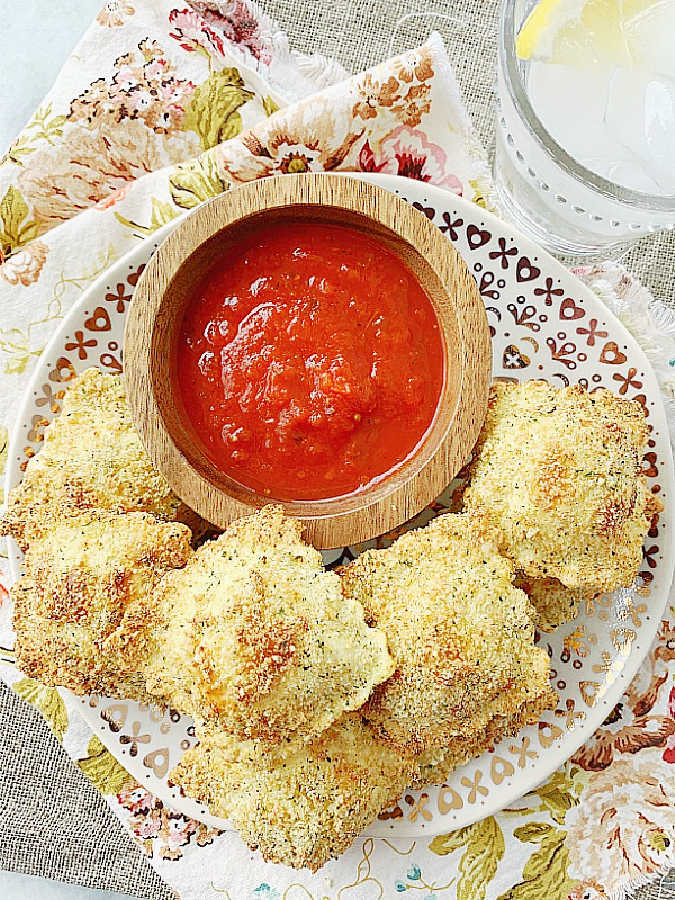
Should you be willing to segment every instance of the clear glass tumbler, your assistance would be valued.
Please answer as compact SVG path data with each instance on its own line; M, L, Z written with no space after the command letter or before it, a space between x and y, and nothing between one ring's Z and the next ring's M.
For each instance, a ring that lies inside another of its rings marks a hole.
M494 171L498 194L507 215L526 233L553 252L588 255L594 255L622 249L629 243L647 233L675 227L675 196L644 193L615 183L585 167L551 136L533 107L528 84L533 63L519 59L515 50L515 40L522 24L534 5L533 0L502 0L498 48L496 141ZM671 159L675 168L675 145Z

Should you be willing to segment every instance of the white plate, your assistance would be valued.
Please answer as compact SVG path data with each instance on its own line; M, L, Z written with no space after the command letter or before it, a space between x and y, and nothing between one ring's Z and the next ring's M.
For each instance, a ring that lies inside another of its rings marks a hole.
M666 506L646 542L640 592L632 587L601 598L581 610L576 621L538 639L551 656L554 686L560 697L558 709L545 714L538 726L531 726L455 771L446 785L406 794L394 809L368 829L371 834L395 836L428 835L463 826L501 809L541 782L576 751L612 709L648 651L664 609L673 572L672 525L673 466L664 411L656 378L644 353L622 325L567 269L509 226L473 204L431 185L392 176L366 176L421 209L454 244L477 280L493 335L493 376L521 380L543 377L560 386L579 381L590 389L601 386L643 402L652 430L646 463L650 484ZM120 372L125 314L139 273L157 245L173 227L172 222L121 260L90 288L62 322L40 360L22 403L10 450L6 485L8 490L20 481L28 456L39 450L45 425L58 413L60 392L72 376L93 365L107 372ZM224 821L210 816L202 805L185 798L168 784L167 774L195 739L190 719L177 713L94 695L78 699L84 716L102 741L135 778L167 804L189 816L219 827L228 827ZM414 521L416 525L443 511L446 496ZM22 557L13 546L9 558L13 578L18 576ZM326 563L334 563L341 554L325 553Z

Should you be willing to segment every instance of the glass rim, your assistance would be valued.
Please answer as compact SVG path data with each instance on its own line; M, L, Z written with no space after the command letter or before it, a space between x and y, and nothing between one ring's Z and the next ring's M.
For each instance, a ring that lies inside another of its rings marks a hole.
M631 206L637 209L666 213L675 212L675 195L656 195L631 189L611 181L587 168L568 153L552 136L541 122L527 96L517 63L515 48L515 0L502 0L500 16L500 29L498 53L510 97L521 118L547 155L573 178L618 203Z

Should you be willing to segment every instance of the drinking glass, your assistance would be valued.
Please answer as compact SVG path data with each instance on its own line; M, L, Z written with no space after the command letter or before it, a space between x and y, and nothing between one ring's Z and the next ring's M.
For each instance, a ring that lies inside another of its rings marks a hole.
M642 131L647 113L659 128L659 153L665 144L675 185L675 77L664 76L660 94L661 74L656 75L654 85L645 77L645 90L651 89L649 109L644 108L644 97L636 95L630 72L613 72L591 65L587 70L561 66L548 69L546 91L541 88L542 67L548 64L518 59L515 47L517 34L534 5L533 0L503 0L499 28L497 79L497 117L494 171L497 193L507 215L526 233L553 252L592 255L620 250L647 233L675 227L675 186L663 190L632 161L634 142L642 141L637 150L652 149ZM571 140L554 139L549 129L556 116L567 130ZM586 151L584 166L569 144L594 141L597 146ZM607 176L607 170L620 172L621 184ZM532 98L536 88L539 95L536 105ZM675 0L661 0L664 7ZM576 91L576 97L570 98L569 91ZM675 50L668 58L675 60Z

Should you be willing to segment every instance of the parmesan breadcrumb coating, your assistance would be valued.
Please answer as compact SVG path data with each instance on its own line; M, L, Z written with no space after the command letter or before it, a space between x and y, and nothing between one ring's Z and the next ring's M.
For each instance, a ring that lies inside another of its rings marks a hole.
M431 784L440 784L446 781L456 768L492 749L503 739L514 735L525 726L538 723L541 718L542 708L540 699L525 704L508 715L496 715L489 719L485 727L474 734L453 738L444 749L439 752L428 754L420 760L419 771L413 786L420 787Z
M535 626L544 632L551 632L561 625L571 621L576 618L580 605L591 599L599 593L595 588L566 588L559 580L552 578L529 578L521 574L517 574L514 583L528 595L535 611L534 618Z
M402 535L388 550L369 550L344 571L342 578L344 595L362 602L368 621L385 631L396 667L393 677L377 688L361 712L383 737L406 753L419 755L444 748L456 737L467 738L485 729L493 712L489 705L501 697L499 711L503 716L516 716L524 703L538 703L540 711L556 701L548 683L548 655L533 645L533 610L526 595L512 585L513 565L499 554L494 541L481 530L480 522L465 515L448 514L435 519L428 527Z
M148 691L173 707L207 723L212 728L255 740L264 749L306 741L324 729L344 712L361 707L376 684L386 679L394 669L383 633L366 625L362 608L357 601L342 599L339 576L324 570L320 553L302 539L300 523L284 516L280 508L270 507L234 523L217 539L202 546L181 571L170 573L134 612L135 624L148 635L145 667Z
M123 377L104 374L91 367L71 382L62 401L62 413L45 429L44 442L38 454L29 461L24 478L10 493L6 512L0 521L0 533L13 536L21 549L26 550L32 538L45 534L59 518L90 509L102 509L114 512L145 511L170 520L176 519L196 526L202 521L174 495L165 479L153 466L132 424L128 411Z
M143 679L138 673L137 648L125 638L124 615L132 602L143 596L162 575L170 569L184 565L190 553L190 530L183 524L162 522L144 512L119 515L98 510L54 521L48 532L32 541L25 558L25 574L12 589L16 638L17 665L24 673L49 685L63 685L78 694L96 692L118 697L146 699Z
M493 386L487 416L470 470L471 480L464 494L464 509L481 518L496 537L500 549L526 577L555 578L567 587L608 591L631 584L641 564L643 539L658 503L650 494L640 467L649 429L639 402L621 399L602 389L589 393L579 386L557 389L542 381L532 381L521 384L497 383Z
M310 744L280 762L274 758L248 759L230 735L205 736L199 745L187 751L169 777L188 795L206 804L211 814L229 819L252 849L259 849L264 860L315 871L329 860L347 850L354 840L377 816L380 811L393 803L413 779L415 766L409 759L379 742L357 712L344 715Z
M153 468L130 422L122 379L90 369L70 383L59 418L46 430L43 449L28 465L24 481L12 492L0 532L11 534L26 552L25 574L12 589L18 667L44 683L169 706L195 717L200 744L188 750L170 777L182 790L234 825L266 861L315 870L340 853L409 787L445 781L456 767L490 749L555 706L548 654L534 645L534 628L549 631L574 618L580 602L633 581L641 561L642 540L660 503L649 493L640 467L648 430L641 407L602 390L556 389L544 382L495 385L463 495L464 513L439 516L425 528L403 534L388 549L367 551L339 574L324 570L320 553L303 540L300 524L272 505L230 525L223 534L192 551L190 529L175 519L187 518L195 529L202 523L171 492L164 478Z

